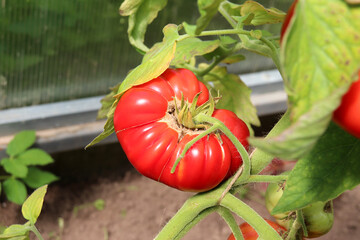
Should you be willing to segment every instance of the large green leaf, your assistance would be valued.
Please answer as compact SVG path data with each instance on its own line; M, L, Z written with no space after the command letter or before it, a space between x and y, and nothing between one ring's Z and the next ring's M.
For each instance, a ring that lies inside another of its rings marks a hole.
M207 27L211 20L217 12L219 7L220 3L224 1L225 0L198 0L198 6L200 13L201 16L197 19L196 24L196 29L195 33L198 34L199 34Z
M183 40L182 40L177 43L176 50L174 58L171 62L171 65L176 66L176 65L180 65L186 63L188 63L193 57L206 54L213 51L219 46L220 42L219 40L207 41L202 41L201 39L197 38L187 38Z
M43 204L44 199L47 189L47 185L45 185L35 190L26 200L22 206L22 213L24 218L30 221L30 223L34 225L36 222L38 217L39 217Z
M163 30L164 36L163 41L154 45L145 55L143 58L142 63L130 72L122 83L117 91L117 95L113 95L116 97L108 111L107 116L107 121L104 127L104 131L100 134L90 143L86 147L86 148L97 143L106 138L114 132L113 117L118 100L121 95L122 94L133 86L142 84L155 78L162 74L165 70L169 67L170 63L174 56L176 48L176 42L179 37L178 30L178 26L170 24L165 26ZM110 98L110 94L106 97Z
M258 126L261 125L256 113L256 109L253 105L250 99L251 90L242 82L238 75L228 73L226 67L215 67L211 72L204 76L204 81L211 82L214 87L215 91L219 91L221 98L217 104L215 108L223 109L227 109L232 111L236 113L244 122Z
M35 167L29 167L27 176L23 180L28 186L34 189L38 188L44 185L49 184L53 182L58 180L59 178L51 172L45 171Z
M299 0L296 10L296 17L291 29L287 33L284 40L284 44L281 53L285 74L285 86L289 96L289 102L292 112L292 117L295 121L303 114L309 111L313 104L323 99L325 99L341 86L348 85L353 81L359 65L360 59L360 38L358 34L360 27L360 16L356 16L345 2L341 0Z
M283 196L274 210L274 212L283 212L298 209L317 201L326 201L335 198L345 191L351 189L360 184L360 140L350 135L339 127L333 122L324 135L319 140L311 152L303 158L299 160L289 176Z
M46 165L50 163L54 162L53 158L47 153L44 151L40 149L33 148L26 151L19 155L17 159L16 160L25 165Z
M248 139L250 144L276 157L278 157L284 160L291 160L298 159L311 150L318 139L325 131L331 119L329 112L332 112L340 102L339 96L341 96L347 89L345 86L337 90L333 95L322 101L317 102L307 113L303 115L296 122L290 121L292 122L289 127L280 132L275 136L268 138L262 138L254 137Z
M130 72L122 83L119 88L118 93L120 95L133 86L142 84L155 78L162 74L165 70L169 67L170 63L174 56L176 48L176 42L179 37L178 30L178 26L171 24L165 26L163 30L164 36L163 41L154 45L146 54L143 59L142 63Z
M21 153L35 143L36 137L35 131L29 130L25 130L27 131L22 131L16 134L13 139L12 139L8 145L6 150L7 154L11 156L15 156Z
M121 5L119 10L121 15L125 16L129 16L128 25L128 35L130 43L141 51L145 52L149 51L145 44L144 46L144 41L146 30L148 26L157 16L159 11L160 11L167 5L167 0L125 0Z
M355 79L360 60L360 39L357 34L360 27L360 19L359 8L351 8L344 2L340 0L299 0L293 20L290 24L290 30L286 32L283 41L281 54L284 67L285 85L288 95L290 115L292 123L290 127L275 137L264 140L258 139L250 139L250 143L276 156L286 159L297 159L310 151L321 135L325 132L334 111L340 103L341 97Z
M9 201L13 202L20 205L21 204L24 202L27 196L27 192L26 188L24 184L18 180L13 178L9 178L3 182L3 189Z
M26 176L28 172L28 168L22 163L16 159L14 159L4 158L3 160L2 158L1 164L6 172L11 174L16 177L22 178L26 177Z

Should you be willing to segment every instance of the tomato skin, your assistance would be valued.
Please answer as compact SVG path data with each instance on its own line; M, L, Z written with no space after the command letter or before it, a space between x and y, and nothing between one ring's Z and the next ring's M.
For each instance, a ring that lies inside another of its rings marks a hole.
M281 30L280 38L280 42L282 42L283 37L287 29L291 19L294 14L296 3L297 5L298 0L295 0L290 7L285 17Z
M256 240L258 239L258 235L254 228L249 225L249 224L245 222L240 225L239 226L244 238L244 240ZM274 229L278 232L281 237L287 230L283 227L272 221L265 219L266 222ZM229 238L228 236L228 240L235 240L235 238L233 234L230 234Z
M360 70L358 76L358 80L351 85L348 91L342 98L340 106L334 111L333 118L334 122L335 122L348 132L358 138L360 138Z
M200 192L210 190L230 176L228 169L238 167L242 164L241 159L235 159L232 165L233 150L229 143L221 140L214 134L207 135L194 144L180 161L174 173L171 170L176 160L182 152L186 144L201 133L201 131L188 129L179 125L173 115L175 103L173 99L177 98L179 103L182 95L190 104L198 93L197 107L209 100L209 92L204 84L200 82L192 72L186 69L168 69L160 76L144 84L129 89L120 99L114 113L114 126L117 137L125 153L132 164L141 174L152 179L181 190ZM249 135L247 126L230 111L226 110L216 110L216 116L221 119L236 136L248 147L246 139Z

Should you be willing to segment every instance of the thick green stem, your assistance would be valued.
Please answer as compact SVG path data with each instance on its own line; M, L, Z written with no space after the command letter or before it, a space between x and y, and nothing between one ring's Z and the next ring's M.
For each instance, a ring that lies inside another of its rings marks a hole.
M248 183L263 182L268 182L270 183L284 181L289 177L286 175L251 175L247 181L246 182L242 182L236 181L234 185L235 186L242 184Z
M236 240L244 240L243 234L242 233L234 217L228 209L223 207L218 207L217 210L218 214L223 218L230 228Z
M201 193L197 194L187 200L172 219L168 222L155 238L155 240L172 240L177 238L183 230L184 232L189 223L190 223L200 215L204 210L217 206L217 201L220 197L223 190L222 188L217 188L209 192Z
M251 173L253 174L257 174L273 160L274 156L271 155L259 149L255 149L253 153L251 155L251 165L252 163L251 169ZM287 111L276 124L265 138L265 139L268 138L276 136L284 130L289 127L291 123L290 118L290 113L291 112Z
M230 210L235 213L253 227L261 238L265 240L282 240L282 239L279 235L261 216L250 207L243 202L239 199L230 194L227 194L223 199L221 202L221 206L228 208Z
M199 222L207 216L212 213L215 212L218 207L210 207L212 208L208 208L199 213L199 215L198 215L182 229L182 231L174 238L175 240L180 239L185 236L186 233L190 230Z

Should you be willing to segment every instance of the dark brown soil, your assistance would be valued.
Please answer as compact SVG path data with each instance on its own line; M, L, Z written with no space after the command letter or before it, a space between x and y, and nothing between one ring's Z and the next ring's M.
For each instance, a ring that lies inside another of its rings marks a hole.
M67 184L61 183L50 185L45 200L44 208L37 225L45 239L78 240L107 240L126 240L153 239L162 227L177 211L192 193L181 192L141 176L135 172L130 170L123 176L115 178L103 177L94 181ZM351 240L360 239L360 186L352 191L348 191L335 201L335 221L333 229L326 235L317 239L326 240L344 239ZM191 240L215 240L226 239L230 231L219 215L213 214L206 218L192 229L184 239ZM6 225L26 222L21 216L20 207L10 203L3 203L0 209L0 225ZM247 195L245 201L265 217L270 217L263 206L263 199L259 191L253 191L259 186L252 186L252 190ZM97 210L91 203L99 199L105 200L105 209ZM58 218L64 219L64 229L59 228ZM74 207L84 206L75 214Z

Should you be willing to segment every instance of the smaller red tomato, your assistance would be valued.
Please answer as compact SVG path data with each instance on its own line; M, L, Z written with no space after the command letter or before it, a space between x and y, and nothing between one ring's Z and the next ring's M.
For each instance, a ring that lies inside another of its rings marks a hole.
M343 97L340 105L334 113L333 120L344 129L351 134L360 139L360 70L359 72L359 77L357 81L353 83L347 93Z
M295 0L290 7L285 18L281 29L280 42L282 42L283 37L286 31L291 20L295 10L295 6L296 6L298 0Z
M258 235L254 228L249 225L249 224L245 222L240 225L239 226L244 238L244 240L256 240L258 239ZM274 229L278 232L281 237L287 230L283 227L272 221L265 219L266 222ZM235 238L233 234L231 234L228 238L228 240L235 240Z

